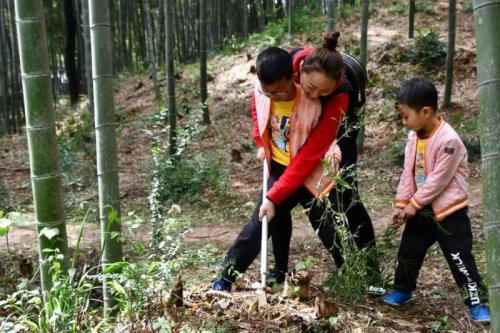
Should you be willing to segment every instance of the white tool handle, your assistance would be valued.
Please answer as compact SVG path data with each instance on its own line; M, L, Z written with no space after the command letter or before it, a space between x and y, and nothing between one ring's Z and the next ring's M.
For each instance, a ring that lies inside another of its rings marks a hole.
M267 285L267 280L266 275L267 277L268 255L268 218L267 214L263 218L262 223L262 227L261 250L261 287L264 291ZM263 187L262 196L264 202L268 191L268 166L264 158L263 169Z

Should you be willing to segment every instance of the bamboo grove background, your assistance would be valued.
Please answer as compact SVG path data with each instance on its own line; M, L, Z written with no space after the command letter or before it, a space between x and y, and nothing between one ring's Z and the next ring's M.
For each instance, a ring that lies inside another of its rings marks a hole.
M63 97L68 99L71 105L77 104L81 95L88 95L92 104L90 33L88 17L88 0L66 0L62 1L44 0L44 10L47 28L52 89L55 105ZM113 44L113 71L115 75L122 72L139 72L151 70L150 59L154 56L155 67L164 69L166 58L166 35L165 22L168 22L165 0L109 0L111 32ZM268 23L275 20L283 20L290 9L301 6L309 6L326 13L328 3L333 1L281 0L208 0L204 2L206 13L206 47L208 52L218 50L228 43L234 42L252 33L261 32ZM15 26L14 0L0 0L0 135L17 133L25 123L24 117L18 44ZM172 0L172 18L174 30L174 57L176 62L183 63L196 61L200 55L200 0Z

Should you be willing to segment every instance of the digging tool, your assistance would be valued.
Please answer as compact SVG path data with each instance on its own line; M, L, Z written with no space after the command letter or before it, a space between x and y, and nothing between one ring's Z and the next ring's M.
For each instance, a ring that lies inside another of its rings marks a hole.
M268 244L268 218L267 214L263 216L262 225L261 251L261 289L259 295L259 306L263 306L267 305L267 299L266 290L267 284ZM263 200L265 199L267 194L268 188L268 166L265 158L264 157L263 168L263 189L262 196Z

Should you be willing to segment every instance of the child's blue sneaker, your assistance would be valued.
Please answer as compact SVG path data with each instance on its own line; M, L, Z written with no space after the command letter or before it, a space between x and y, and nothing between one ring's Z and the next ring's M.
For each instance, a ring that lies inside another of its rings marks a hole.
M413 293L409 292L404 292L396 290L394 290L384 298L384 302L393 306L401 306L413 300Z
M483 305L473 305L471 306L470 307L470 314L472 318L475 322L483 323L487 323L490 322L490 312L487 306Z
M230 292L232 288L232 283L228 282L227 282L222 278L219 280L217 280L213 282L212 286L212 290L219 291L225 291Z

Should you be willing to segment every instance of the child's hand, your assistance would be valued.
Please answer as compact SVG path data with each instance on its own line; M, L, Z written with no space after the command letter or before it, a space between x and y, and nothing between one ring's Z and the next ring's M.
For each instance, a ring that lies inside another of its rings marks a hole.
M391 218L391 226L395 229L397 230L399 227L405 223L405 217L404 210L399 208L396 208L393 212Z
M257 155L257 157L262 163L265 157L265 152L264 147L260 147L258 150Z
M266 215L267 213L268 218L268 222L270 222L274 216L275 214L275 206L273 202L266 198L264 198L263 202L260 208L259 215L259 220L262 221L265 214Z
M411 204L407 204L404 210L404 214L406 218L412 218L416 216L417 212L417 211Z

